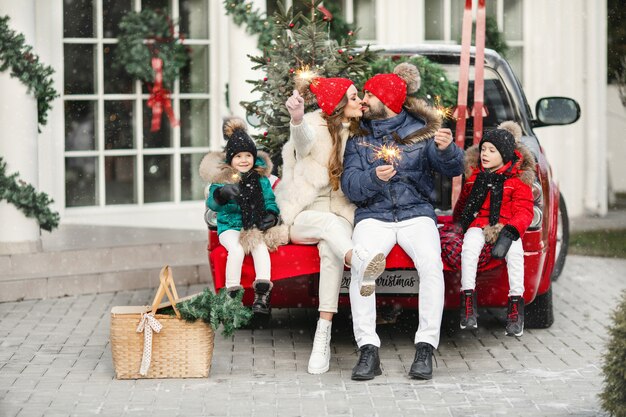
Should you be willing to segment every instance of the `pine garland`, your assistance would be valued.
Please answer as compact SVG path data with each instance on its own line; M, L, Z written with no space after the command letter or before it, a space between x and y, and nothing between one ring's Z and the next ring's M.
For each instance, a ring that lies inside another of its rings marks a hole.
M231 16L235 24L240 27L245 24L245 31L251 35L259 35L257 45L260 50L264 50L268 48L272 40L272 34L274 30L273 22L265 17L258 9L252 10L252 2L241 0L224 0L223 3L225 7L226 14Z
M48 113L51 108L51 102L59 96L53 85L52 75L55 72L51 66L47 66L41 63L38 56L34 54L32 46L25 44L25 39L23 34L17 33L9 28L9 16L0 16L0 72L10 69L10 76L19 79L27 88L28 93L33 93L37 100L38 112L38 125L43 126L47 124L47 119Z
M612 324L609 328L609 338L606 352L604 356L604 364L602 369L604 374L604 388L600 396L602 407L612 415L619 417L626 417L626 291L623 291L620 303L612 314Z
M7 176L6 173L6 164L0 156L0 201L5 200L14 205L23 212L26 217L35 218L43 230L51 231L59 225L59 214L50 210L49 205L55 202L45 193L36 191L32 185L26 183L18 178L19 174L17 172Z
M240 290L236 298L230 298L227 291L223 288L218 294L214 294L206 287L203 292L188 300L176 304L182 318L188 321L200 320L210 324L216 330L223 325L222 335L226 337L231 336L235 330L247 324L250 320L252 316L252 311L248 308L242 305L243 290ZM162 314L174 315L174 310L171 307L160 310Z
M121 68L131 77L147 83L153 82L155 74L151 64L151 59L156 56L163 60L163 83L171 89L171 85L179 75L180 70L186 66L189 60L188 48L182 44L182 37L174 33L174 25L169 19L166 11L145 9L140 12L131 12L123 17L119 25L120 30L118 47L115 52L115 66Z

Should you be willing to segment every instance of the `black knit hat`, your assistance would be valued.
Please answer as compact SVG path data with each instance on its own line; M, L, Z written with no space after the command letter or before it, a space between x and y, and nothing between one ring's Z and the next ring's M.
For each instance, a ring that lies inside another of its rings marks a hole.
M235 155L241 152L250 152L256 160L257 152L256 145L246 131L247 130L245 122L240 118L235 117L224 120L223 129L224 138L228 141L225 147L225 160L229 165Z
M506 129L496 128L485 133L479 144L479 149L482 149L483 143L488 142L493 144L501 155L504 164L505 164L515 159L516 140L512 133Z

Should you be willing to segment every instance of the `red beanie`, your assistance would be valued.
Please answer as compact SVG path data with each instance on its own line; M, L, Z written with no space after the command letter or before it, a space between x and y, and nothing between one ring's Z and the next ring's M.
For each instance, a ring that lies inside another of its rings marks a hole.
M347 89L354 83L350 80L345 78L322 78L320 77L313 80L310 86L310 91L316 96L318 105L326 115L331 115L346 93Z
M385 74L378 74L368 80L364 85L363 89L372 93L384 104L395 113L400 113L407 94L407 89L406 82L396 74L387 73Z

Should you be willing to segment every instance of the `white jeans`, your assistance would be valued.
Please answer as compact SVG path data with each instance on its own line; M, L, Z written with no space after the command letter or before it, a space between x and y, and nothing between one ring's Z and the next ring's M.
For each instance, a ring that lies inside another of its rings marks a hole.
M243 248L239 241L240 231L234 230L226 230L219 235L219 242L227 249L228 253L226 265L226 280L225 284L226 288L241 285L241 271L245 255ZM268 247L263 243L261 243L252 250L251 254L253 258L256 276L255 280L265 280L269 281L271 277L271 265Z
M294 244L317 245L320 258L319 301L319 311L328 312L337 312L339 294L344 267L344 259L347 252L352 249L352 225L345 219L331 212L304 210L296 216L293 224L290 228L290 239Z
M436 348L438 347L444 302L444 282L439 233L435 223L431 218L422 216L399 222L384 222L373 219L363 220L356 225L353 235L354 244L362 245L370 254L382 252L386 257L396 243L410 256L419 275L419 325L413 342L426 342ZM376 300L374 296L364 297L360 295L360 285L353 273L350 288L350 297L355 339L359 347L370 344L380 347L380 340L376 332Z
M462 262L461 267L462 272L461 283L461 290L475 289L477 269L480 254L485 243L484 233L482 228L472 227L467 230L464 236L461 257ZM524 291L524 254L522 240L513 241L505 258L506 260L509 282L509 296L523 295Z

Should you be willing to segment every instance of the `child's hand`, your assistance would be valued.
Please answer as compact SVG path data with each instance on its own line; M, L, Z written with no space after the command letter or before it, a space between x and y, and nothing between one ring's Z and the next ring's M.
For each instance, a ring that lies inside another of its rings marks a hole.
M446 149L452 142L452 131L448 128L440 128L435 134L434 138L437 148L442 151Z
M519 239L519 234L515 228L507 224L500 232L496 241L492 249L492 257L499 259L505 258L508 252L513 241Z
M278 223L278 219L276 215L274 213L268 212L263 218L258 226L259 230L264 231L274 226Z
M240 189L238 184L228 184L216 189L213 195L215 200L218 204L223 205L234 199L240 195Z
M304 114L304 99L302 98L297 90L294 90L293 93L285 103L291 117L291 120L294 125L299 125L302 121Z

